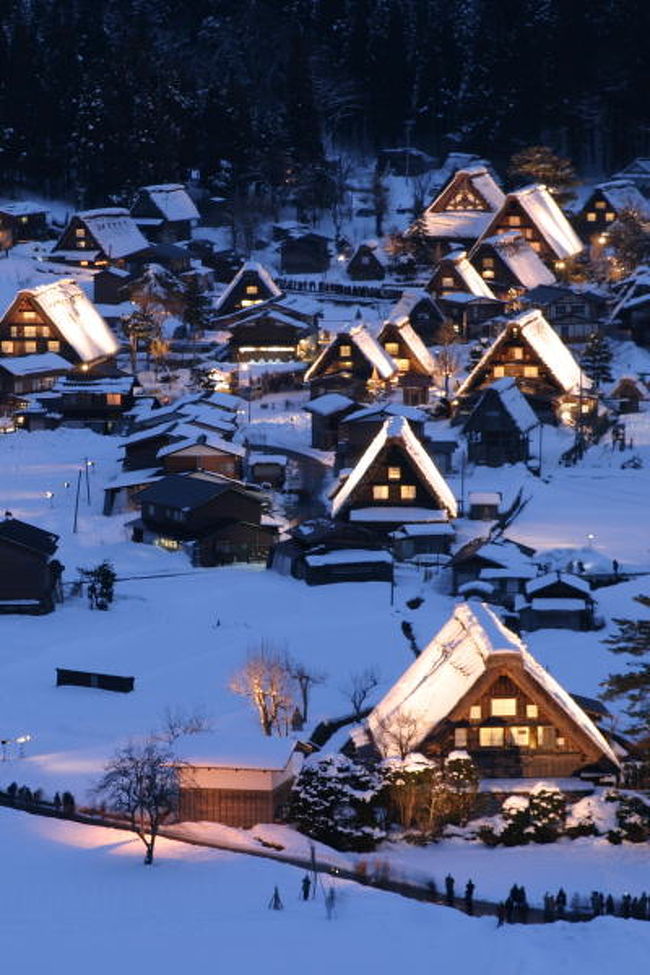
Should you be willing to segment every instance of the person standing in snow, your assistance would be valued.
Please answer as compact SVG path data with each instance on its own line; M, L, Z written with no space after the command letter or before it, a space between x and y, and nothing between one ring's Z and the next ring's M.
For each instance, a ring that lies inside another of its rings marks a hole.
M336 900L336 896L334 887L330 887L325 895L325 904L326 912L328 920L331 920L334 914Z
M283 910L283 904L280 897L279 890L277 886L275 886L272 896L268 904L269 909L276 910Z
M311 887L311 881L309 876L305 874L301 882L302 901L308 901L310 893Z
M473 894L475 886L470 878L466 884L464 900L465 902L465 907L467 914L472 915L473 913Z
M447 906L454 906L454 878L449 874L445 877L446 901Z

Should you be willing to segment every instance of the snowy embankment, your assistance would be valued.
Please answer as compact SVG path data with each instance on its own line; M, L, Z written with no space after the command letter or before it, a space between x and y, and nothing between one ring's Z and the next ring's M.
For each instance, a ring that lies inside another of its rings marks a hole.
M43 819L1 809L0 848L5 883L11 894L3 903L3 957L26 975L46 970L89 968L97 975L146 970L168 975L191 968L223 971L285 973L288 967L301 966L312 975L392 972L396 968L421 968L423 958L434 958L436 968L496 975L588 975L615 975L625 966L643 971L650 946L650 924L604 917L585 925L512 926L496 930L494 918L469 918L459 913L337 880L323 882L337 890L334 918L327 920L322 889L306 904L299 897L303 871L280 864L161 840L154 867L142 867L142 844L123 832ZM266 906L277 885L285 909L273 912Z

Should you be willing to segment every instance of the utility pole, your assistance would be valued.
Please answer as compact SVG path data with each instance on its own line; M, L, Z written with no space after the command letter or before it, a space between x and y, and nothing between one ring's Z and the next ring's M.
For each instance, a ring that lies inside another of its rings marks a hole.
M74 513L73 528L73 533L77 533L78 529L78 513L82 475L82 471L81 467L78 471L76 489Z

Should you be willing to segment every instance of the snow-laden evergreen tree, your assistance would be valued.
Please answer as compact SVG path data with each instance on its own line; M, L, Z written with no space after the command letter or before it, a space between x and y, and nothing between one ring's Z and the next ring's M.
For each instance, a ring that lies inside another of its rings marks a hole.
M183 321L190 337L200 337L203 333L211 328L215 315L213 302L204 292L195 276L191 276L185 288L184 296Z
M572 188L577 184L577 177L574 168L569 160L557 155L549 147L541 145L534 145L526 148L515 154L510 161L509 176L519 187L531 183L543 183L560 204L570 201L574 195Z
M650 738L650 618L633 619L627 618L614 618L613 622L618 628L614 634L603 641L614 654L630 657L623 673L610 674L601 685L604 689L602 697L606 700L622 700L625 705L624 710L631 721L630 732L646 739ZM646 608L650 607L650 597L643 595L635 596L635 601Z
M600 331L594 331L589 335L581 361L582 368L586 374L592 381L597 390L602 383L611 382L612 375L610 366L613 354L607 338Z
M376 801L383 784L383 777L376 771L337 754L308 760L303 767L291 793L287 818L308 836L340 849L370 850L386 835L377 822Z

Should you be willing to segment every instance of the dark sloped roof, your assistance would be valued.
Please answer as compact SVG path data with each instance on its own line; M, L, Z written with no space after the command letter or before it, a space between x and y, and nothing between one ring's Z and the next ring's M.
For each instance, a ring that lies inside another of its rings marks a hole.
M235 486L224 479L223 481L198 479L179 474L165 477L138 494L138 502L167 505L176 508L197 508Z
M0 524L0 540L5 540L36 552L51 556L56 550L59 536L14 518L5 518Z

